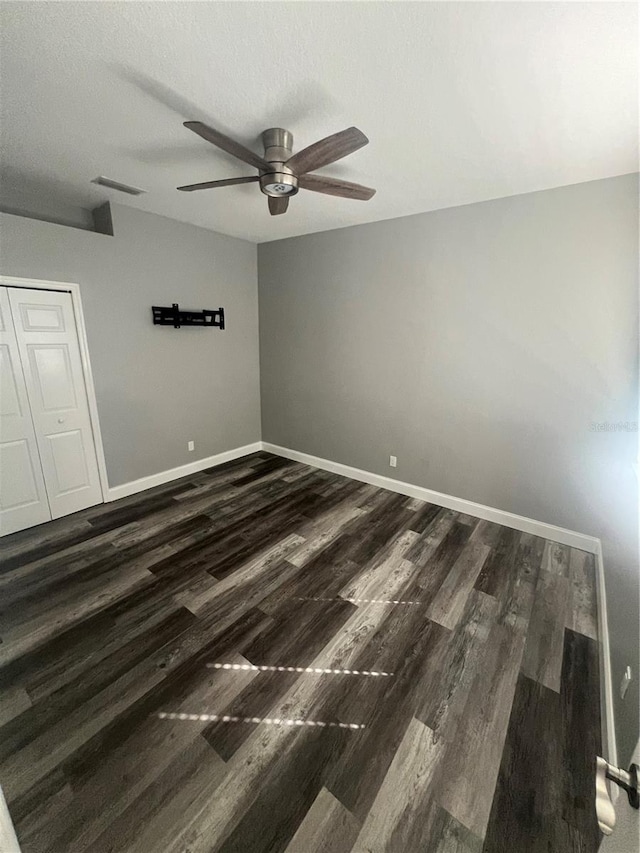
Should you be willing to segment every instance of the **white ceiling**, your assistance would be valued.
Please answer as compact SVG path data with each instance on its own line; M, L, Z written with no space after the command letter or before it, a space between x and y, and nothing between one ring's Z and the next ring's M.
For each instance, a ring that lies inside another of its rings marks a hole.
M638 169L638 8L635 3L581 2L501 3L307 2L1 3L0 118L2 122L2 156L6 179L83 206L111 200L258 242L388 218L632 172ZM283 126L293 131L296 149L353 124L369 136L370 145L322 172L376 187L379 193L367 203L302 192L293 199L287 216L269 217L266 199L254 184L183 195L175 186L255 172L181 127L186 119L201 119L261 152L258 134L269 126ZM88 183L99 174L147 189L147 194L135 199Z

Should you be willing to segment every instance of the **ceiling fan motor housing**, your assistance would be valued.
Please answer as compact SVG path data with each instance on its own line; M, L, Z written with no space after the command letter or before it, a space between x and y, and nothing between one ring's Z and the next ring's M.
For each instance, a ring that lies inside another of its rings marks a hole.
M273 167L273 171L260 173L260 187L262 192L268 196L275 197L291 196L298 192L298 185L297 178L285 164L292 155L293 137L290 132L282 128L272 128L262 132L262 139L265 150L264 159Z

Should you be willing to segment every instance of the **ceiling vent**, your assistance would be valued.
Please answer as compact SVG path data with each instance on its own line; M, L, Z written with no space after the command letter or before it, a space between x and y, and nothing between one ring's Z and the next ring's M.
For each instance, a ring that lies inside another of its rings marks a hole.
M90 182L121 192L131 195L137 196L145 193L145 190L118 182L103 176L99 176Z

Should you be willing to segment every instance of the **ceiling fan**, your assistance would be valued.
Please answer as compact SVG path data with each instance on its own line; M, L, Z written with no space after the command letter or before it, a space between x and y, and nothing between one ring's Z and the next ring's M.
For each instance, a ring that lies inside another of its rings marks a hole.
M341 197L368 201L376 193L375 189L324 175L308 174L314 170L334 162L354 152L368 143L368 139L358 128L352 127L327 137L292 155L293 137L289 131L281 128L271 128L261 133L265 151L263 158L236 141L199 121L186 121L183 125L207 141L258 169L259 175L216 180L178 187L178 190L189 192L199 190L255 182L259 182L261 191L268 197L270 215L278 215L287 212L290 197L296 194L300 188Z

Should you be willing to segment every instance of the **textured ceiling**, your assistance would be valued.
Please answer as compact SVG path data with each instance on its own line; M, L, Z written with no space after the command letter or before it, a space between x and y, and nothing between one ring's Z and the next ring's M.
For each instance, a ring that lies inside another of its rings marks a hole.
M4 181L64 202L91 206L107 199L259 242L627 173L638 169L638 9L636 3L448 3L272 2L1 3L0 111ZM370 145L322 172L377 187L373 201L361 202L302 192L291 201L288 215L271 218L256 184L183 195L174 189L181 184L254 173L253 169L220 152L182 127L185 119L201 119L260 151L259 133L269 126L284 126L293 132L296 150L349 125L359 126L371 140ZM89 184L98 174L147 189L147 194L135 199Z

